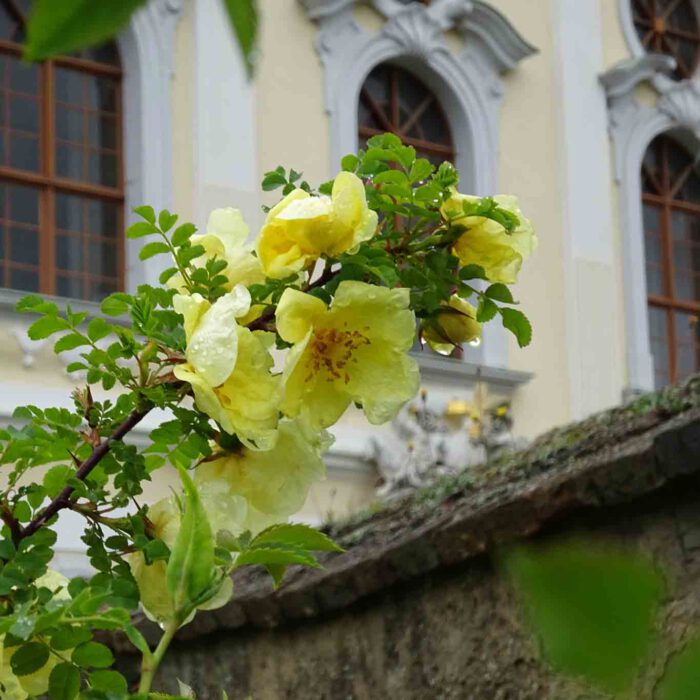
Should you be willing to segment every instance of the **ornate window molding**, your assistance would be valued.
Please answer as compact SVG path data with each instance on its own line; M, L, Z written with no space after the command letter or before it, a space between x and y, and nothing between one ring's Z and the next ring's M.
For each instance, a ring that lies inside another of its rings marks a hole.
M503 93L502 74L515 68L519 62L537 52L496 9L481 0L434 0L428 5L418 2L405 3L400 0L365 0L384 20L376 31L367 30L355 19L354 10L360 0L300 0L310 18L318 23L316 46L325 70L325 106L330 119L330 172L336 170L343 155L357 149L357 106L361 88L369 72L380 63L393 62L410 70L433 90L449 120L455 147L455 163L462 175L463 190L479 194L496 192L499 145L499 110ZM481 352L468 351L469 358L493 366L507 366L507 339L500 328L487 326ZM448 32L457 34L463 40L460 49L454 52L445 37Z
M649 336L642 208L641 164L650 142L659 134L670 131L682 132L700 144L700 76L697 71L692 79L678 82L669 77L675 66L674 60L666 55L644 52L633 25L629 0L620 0L621 22L633 56L615 65L601 76L600 80L606 92L609 112L609 127L614 149L615 177L619 187L620 224L622 240L627 346L628 392L651 391L655 386ZM639 90L644 83L653 87L650 92L643 93Z
M184 0L152 0L136 13L129 24L117 38L123 67L125 143L125 186L127 215L133 207L148 203L157 209L172 207L172 118L171 83L174 67L174 51L175 29L183 8ZM159 272L159 263L152 260L145 263L138 260L139 242L127 241L125 256L127 290L145 282L156 284Z
M634 59L642 59L648 56L660 55L650 53L643 47L634 24L632 4L631 0L618 0L618 13L622 31L631 54ZM670 76L676 66L674 61L669 70L658 72L647 78L659 91L663 92L679 84L679 83ZM696 68L692 81L700 82L700 63ZM693 0L697 17L700 17L700 0Z

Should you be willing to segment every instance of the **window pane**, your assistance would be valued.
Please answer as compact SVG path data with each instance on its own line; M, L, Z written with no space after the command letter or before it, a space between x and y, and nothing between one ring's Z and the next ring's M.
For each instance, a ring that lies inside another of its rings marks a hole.
M79 236L69 236L57 235L55 242L55 257L57 270L81 272L83 269L83 239Z
M120 205L105 201L92 199L88 201L88 215L89 225L88 229L90 234L106 237L116 238L118 234L118 226Z
M39 236L38 231L28 228L12 227L10 230L10 244L9 259L13 262L27 264L38 265L39 261Z
M112 187L116 187L118 183L116 155L108 153L90 151L88 156L89 168L89 181L93 183Z
M654 307L649 307L649 330L652 356L653 356L655 380L655 386L660 387L664 386L670 382L669 349L669 342L667 326L667 313L661 309Z
M56 68L55 73L55 91L56 99L62 102L75 105L82 105L84 101L84 96L83 75L81 72L64 68Z
M682 380L697 371L700 366L698 362L699 337L698 334L698 316L684 312L676 312L674 315L674 323L676 339L676 350L677 380Z
M30 187L18 185L2 185L0 188L0 193L7 197L8 208L7 213L7 218L12 221L28 224L38 225L39 221L39 194L38 189Z
M89 269L92 274L109 277L116 277L118 273L116 249L114 245L101 241L91 241L89 244Z
M111 149L115 149L117 145L116 120L114 117L89 113L89 124L88 128L89 134L89 143L91 146Z
M100 111L114 113L117 108L117 84L113 79L100 76L86 75L86 104L90 109Z
M83 198L76 195L70 195L59 193L56 198L56 227L60 230L81 233L84 229L84 215Z
M26 291L39 291L39 278L38 271L34 271L15 268L11 268L9 275L9 287L15 289Z
M60 296L75 298L83 298L83 282L81 277L73 276L63 276L59 275L56 280L56 293Z
M119 290L116 281L106 281L93 278L88 280L88 290L86 298L95 301L100 301L105 297Z
M23 61L17 57L5 56L9 73L9 85L12 91L32 95L37 95L39 90L39 73L40 69L37 64L30 64Z
M63 143L57 143L56 148L56 174L60 177L77 180L83 180L83 151L82 147L78 147Z
M36 99L19 96L10 96L9 103L10 127L16 130L35 133L39 132L39 104Z
M24 170L39 171L39 142L38 137L20 135L15 132L9 132L9 147L10 151L9 164L13 167Z
M84 143L84 113L80 110L57 104L55 113L56 135L58 139L80 143Z

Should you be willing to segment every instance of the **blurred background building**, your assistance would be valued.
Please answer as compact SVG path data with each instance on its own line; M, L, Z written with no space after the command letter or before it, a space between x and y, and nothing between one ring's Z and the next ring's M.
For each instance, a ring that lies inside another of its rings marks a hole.
M112 44L40 65L28 65L19 60L29 0L0 0L0 420L7 423L16 404L65 405L80 376L66 374L71 352L56 358L47 344L25 339L28 320L12 313L14 302L27 290L70 299L75 306L99 313L98 299L113 291L157 280L159 261L138 262L140 242L123 239L131 208L143 203L169 208L202 227L211 208L241 207L254 235L274 194L260 193L261 174L280 164L300 170L311 183L324 182L338 171L340 158L374 134L392 130L432 161L452 160L462 172L461 191L479 194L514 193L539 233L540 249L524 267L516 291L535 328L533 345L520 351L501 328L489 325L482 344L450 359L418 351L430 411L466 432L472 410L510 401L515 433L527 437L618 403L631 394L682 379L699 368L697 317L700 312L700 149L700 0L261 0L261 36L255 81L249 83L219 0L150 0ZM328 457L329 479L313 491L300 517L316 522L361 508L374 500L379 474L369 455L395 449L396 428L371 429L360 415L350 412L335 431L337 440ZM156 479L148 496L163 491L168 474Z

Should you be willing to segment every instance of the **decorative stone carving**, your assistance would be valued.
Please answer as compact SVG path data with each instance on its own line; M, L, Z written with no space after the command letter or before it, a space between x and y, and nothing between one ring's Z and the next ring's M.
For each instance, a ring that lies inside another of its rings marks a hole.
M657 104L657 109L671 119L677 127L684 128L700 137L700 86L693 82L681 84L670 89L661 96Z
M486 411L480 409L481 400L477 397L474 404L461 400L449 401L442 411L431 408L428 403L427 392L423 391L419 401L404 408L392 423L389 432L370 438L367 459L376 465L383 482L377 495L393 498L402 495L408 491L428 485L445 475L455 475L471 467L488 461L505 451L524 447L526 443L513 437L512 421L507 404L500 403ZM477 386L477 396L481 393Z
M17 325L11 328L10 333L15 339L19 348L22 353L22 366L26 369L31 369L36 364L36 354L39 353L46 343L47 339L37 340L31 340L27 335L27 331L29 324L24 325Z

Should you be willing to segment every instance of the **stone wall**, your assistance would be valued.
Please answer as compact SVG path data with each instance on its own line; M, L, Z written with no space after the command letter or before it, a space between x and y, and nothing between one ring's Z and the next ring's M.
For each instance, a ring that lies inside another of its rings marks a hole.
M199 615L192 626L184 628L160 676L164 687L176 676L196 688L201 700L218 699L224 687L232 700L369 700L380 699L559 700L601 697L549 672L522 624L514 595L496 569L498 547L523 537L548 538L584 532L590 538L608 538L648 552L668 570L670 585L661 625L675 642L686 641L700 622L700 409L693 408L670 415L666 409L639 413L611 413L551 435L517 458L517 462L475 476L477 483L422 495L337 530L334 534L349 546L347 553L329 558L323 571L293 571L285 584L274 593L259 572L251 570L238 577L236 601L220 611ZM661 646L654 651L649 678L641 682L635 698L652 698L653 675L661 670L671 652Z

